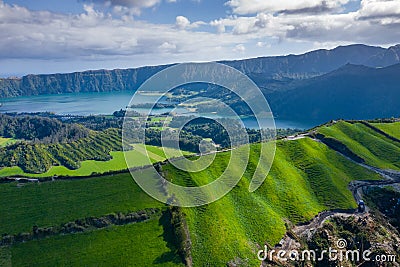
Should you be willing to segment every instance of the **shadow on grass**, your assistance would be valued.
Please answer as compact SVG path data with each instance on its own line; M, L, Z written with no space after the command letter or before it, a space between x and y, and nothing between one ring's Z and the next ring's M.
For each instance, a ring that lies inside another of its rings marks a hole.
M171 216L170 211L166 210L164 211L163 211L162 215L159 220L159 225L162 225L163 229L163 233L162 235L163 239L166 243L170 251L164 253L160 256L155 259L153 263L156 264L164 264L169 262L171 263L180 264L184 265L181 258L178 253L176 242L176 241L171 223Z

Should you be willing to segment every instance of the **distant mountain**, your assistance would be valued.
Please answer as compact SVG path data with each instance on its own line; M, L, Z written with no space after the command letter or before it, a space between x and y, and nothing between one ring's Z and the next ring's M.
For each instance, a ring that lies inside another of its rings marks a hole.
M368 119L388 117L400 117L400 63L383 68L374 68L358 65L348 64L338 69L325 75L306 80L298 81L291 85L290 90L276 92L267 96L276 117L290 119L320 121L321 122L339 118L350 119Z
M362 45L351 45L347 46L340 46L331 50L320 49L299 55L292 55L272 57L262 57L258 58L234 61L224 61L222 62L235 68L251 76L257 75L270 79L283 79L281 78L297 79L308 78L326 73L334 70L348 63L378 67L391 65L395 63L391 63L387 65L379 61L378 58L383 58L388 49L377 47ZM396 64L400 62L398 58Z
M386 67L400 62L399 55L400 45L385 49L385 48L362 45L352 45L348 46L341 46L331 50L318 50L300 55L293 55L273 57L264 57L233 61L220 61L245 73L251 78L267 93L281 89L293 80L305 79L328 73L348 63L364 65L372 67ZM95 92L135 90L147 79L159 71L171 65L163 65L161 66L144 67L135 69L99 70L62 74L38 75L28 75L21 78L0 79L0 97L12 97L25 95L54 94L77 92Z
M4 79L0 79L0 97L6 97L25 96L47 94L57 94L77 92L97 92L120 91L130 91L135 90L147 79L168 66L153 66L133 69L99 70L94 70L64 74L36 75L28 75L21 78Z

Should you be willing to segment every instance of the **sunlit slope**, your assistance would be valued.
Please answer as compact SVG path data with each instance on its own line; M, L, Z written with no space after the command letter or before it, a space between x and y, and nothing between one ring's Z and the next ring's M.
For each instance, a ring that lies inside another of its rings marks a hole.
M0 184L0 229L0 233L16 234L30 231L34 225L42 227L56 226L71 221L92 216L100 216L115 212L125 212L142 210L148 208L159 208L165 205L153 199L140 189L134 182L129 173L82 180L60 181L41 183L34 183L26 184L19 188L16 183Z
M360 157L365 160L366 164L380 168L387 169L391 169L400 170L400 142L393 141L376 131L361 123L351 123L343 121L340 121L334 125L319 127L318 132L328 137L333 138L344 144L347 148ZM377 128L384 127L386 130L390 128L383 124ZM394 132L397 125L389 129L393 130Z
M212 266L222 266L238 257L254 266L259 263L255 253L265 242L274 245L280 240L286 231L285 221L296 223L309 220L319 212L328 209L339 208L343 209L354 208L356 204L350 192L347 188L349 181L356 179L380 179L377 175L350 161L321 143L306 138L293 141L278 141L277 146L276 157L270 173L262 186L252 194L248 192L249 183L258 161L260 146L256 144L251 146L251 155L249 165L243 178L233 190L219 201L202 207L184 209L187 219L193 246L192 251L194 266L208 264ZM229 153L222 153L217 155L212 167L201 172L188 174L180 171L169 165L165 166L167 177L175 183L184 184L191 186L207 183L220 175L229 161Z
M391 123L372 123L372 125L383 131L388 134L398 139L400 139L400 122L395 122Z
M12 266L154 266L184 266L172 243L174 239L172 231L168 225L168 218L155 218L145 222L120 226L114 226L91 232L76 234L54 236L49 238L22 243L16 245L11 248L5 248L10 250L12 262Z
M0 266L5 263L15 266L149 266L156 264L163 266L183 266L181 259L176 251L175 241L169 215L164 204L155 200L142 191L128 173L93 178L37 183L31 183L19 185L15 182L0 184L0 236L10 234L14 235L32 232L33 226L44 227L58 227L67 223L91 217L99 217L113 214L135 212L147 209L157 209L162 211L152 216L150 220L124 225L113 225L98 230L92 229L82 233L58 234L37 240L33 240L22 243L18 242L12 246L0 247Z
M126 170L128 168L139 167L149 165L149 161L147 157L149 157L152 163L162 161L164 161L167 157L161 147L139 144L133 144L134 149L126 152L120 151L114 151L110 152L112 159L105 161L88 160L80 162L80 167L76 169L69 169L64 166L53 166L46 172L38 174L24 172L19 166L0 168L0 177L13 176L22 176L26 177L39 178L57 176L69 176L73 177L84 176L89 176L93 174L101 174L109 172ZM166 150L169 157L176 157L180 156L177 149L169 148L163 148ZM132 165L128 166L125 160L124 153L131 158ZM189 155L190 152L183 151L183 155Z

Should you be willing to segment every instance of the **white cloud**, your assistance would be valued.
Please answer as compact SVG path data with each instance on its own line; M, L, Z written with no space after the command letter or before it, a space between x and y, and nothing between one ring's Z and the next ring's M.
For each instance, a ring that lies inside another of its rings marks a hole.
M98 11L91 5L85 5L83 13L75 15L60 14L43 11L32 11L20 6L13 6L0 2L0 16L2 23L0 23L0 56L1 60L10 59L29 59L70 60L74 59L85 60L97 60L114 59L120 57L141 57L167 58L171 61L194 60L211 60L217 58L230 57L232 45L238 43L241 38L231 35L221 36L214 33L196 32L189 30L182 31L173 24L154 24L143 21L123 18ZM197 27L205 22L196 22L188 24L183 20L188 29ZM215 49L217 43L223 49Z
M264 42L258 41L256 44L257 47L264 48L264 47L268 48L272 47L270 46L272 45L267 42Z
M165 42L159 46L160 49L164 51L171 51L176 50L177 47L176 44L174 44L169 42Z
M283 0L275 1L267 0L263 1L259 0L231 0L225 3L233 9L234 13L242 15L251 14L255 14L261 12L290 12L306 13L321 12L339 8L341 6L349 2L351 0Z
M180 29L184 29L190 26L191 23L190 22L186 17L182 16L177 16L176 19L176 26Z
M125 14L133 8L144 8L148 5L156 5L159 1L154 0L145 5L143 1L113 1L113 14L98 11L99 6L88 4L84 6L84 12L74 15L31 10L15 5L5 4L0 0L0 69L6 60L20 60L33 59L67 61L78 60L86 62L100 60L104 62L119 59L136 64L150 61L154 64L170 62L199 61L240 58L245 56L257 56L266 55L265 47L269 48L267 53L281 54L287 52L302 52L317 47L331 47L335 45L354 43L362 43L378 45L391 45L399 42L400 38L399 23L400 1L382 0L363 0L359 10L351 12L329 12L316 14L296 12L280 12L291 8L298 11L305 7L321 1L313 0L302 0L292 4L285 0L267 2L273 6L266 9L264 1L249 0L248 3L258 3L264 7L255 10L267 10L244 16L236 14L213 20L207 24L201 21L192 22L185 16L177 16L174 24L159 24L142 21ZM250 4L245 5L246 1L236 0L243 12L245 7L250 11ZM330 5L338 7L346 0L336 1ZM216 31L204 32L207 26L215 27ZM234 1L229 1L231 6Z
M84 0L88 2L93 2L102 3L106 5L115 6L121 6L135 8L149 8L154 6L159 3L160 3L160 0Z
M114 11L120 14L138 15L140 14L142 9L146 8L150 8L155 6L161 2L161 0L82 0L82 1L90 3L102 4L106 6L113 7Z
M226 30L224 21L221 19L217 20L214 20L210 22L210 25L216 27L219 34L220 33L224 33Z
M186 29L198 28L201 25L206 25L206 23L202 21L197 21L193 23L191 23L189 19L183 16L178 16L177 15L175 24L177 28L181 30Z
M333 12L323 13L279 12L290 9L300 11L324 1L313 0L291 1L262 1L252 0L248 1L236 0L232 0L227 3L234 7L234 11L240 13L248 13L259 12L255 15L241 16L235 15L212 21L211 25L217 28L218 33L224 28L226 34L240 35L244 38L256 40L262 38L277 38L282 42L306 42L323 44L324 43L348 43L385 44L392 44L397 43L400 39L400 31L398 31L398 26L400 22L400 1L396 0L362 0L360 9L353 12ZM329 1L330 8L337 7L349 1L345 0ZM263 13L259 10L268 10Z
M237 44L233 50L235 52L244 53L246 51L246 47L242 44L238 44L238 46Z
M383 25L400 23L400 1L396 0L361 0L361 7L357 15L357 19L364 20L369 20L373 22L383 24Z

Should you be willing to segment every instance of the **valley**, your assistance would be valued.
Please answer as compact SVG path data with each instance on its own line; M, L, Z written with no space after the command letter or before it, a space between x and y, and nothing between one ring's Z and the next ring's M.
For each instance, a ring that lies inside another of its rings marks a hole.
M255 82L267 99L277 121L290 122L297 128L307 129L333 119L369 119L399 117L400 109L394 100L398 98L400 44L386 48L362 45L347 45L328 50L321 49L302 54L273 57L263 57L232 61L219 61L219 62L242 72ZM176 64L172 64L130 69L100 70L60 74L28 75L18 78L0 79L0 97L5 100L0 108L1 112L48 111L57 113L81 115L100 114L109 114L115 110L126 107L128 100L146 80L158 72ZM211 97L224 101L241 115L248 115L248 111L239 100L234 98L216 85L191 83L183 86L186 92L198 92L192 96ZM148 93L141 98L154 99L160 96ZM102 105L87 105L87 101L93 103L94 98ZM189 75L194 71L190 69L180 75ZM133 104L141 105L150 101L143 100ZM160 115L168 109L156 109ZM177 112L188 112L183 108L179 108ZM28 101L32 96L37 101ZM152 88L151 91L157 92L157 88ZM19 97L17 102L11 99ZM288 128L284 124L279 128ZM53 102L48 99L59 99Z
M246 191L260 152L258 144L251 145L251 157L244 176L233 190L219 201L199 208L171 208L150 198L133 182L129 172L83 179L60 180L21 184L14 182L0 184L2 202L0 227L4 240L15 234L16 244L2 247L2 260L11 262L17 266L24 266L28 261L49 266L57 264L80 265L83 261L90 265L103 254L106 246L114 256L101 259L104 264L145 265L150 262L155 265L168 266L211 264L218 266L237 263L253 266L260 265L255 253L265 244L272 247L279 243L292 226L309 221L324 210L354 210L357 205L349 184L363 184L355 181L369 180L370 185L383 182L382 176L372 169L368 169L335 150L332 144L344 146L361 160L367 165L388 171L398 169L396 158L388 155L397 154L400 144L365 126L366 122L340 121L333 124L318 127L299 138L290 138L278 140L275 160L270 173L262 186L254 194ZM98 229L89 229L63 235L56 235L43 239L38 238L22 243L17 241L31 232L34 226L56 228L69 222L79 223L84 218L139 211L149 208L161 210L152 217L141 222ZM211 167L201 172L188 174L177 170L171 164L162 165L163 172L177 184L194 186L207 183L223 171L229 159L229 152L218 153ZM363 194L368 194L368 205L379 218L380 210L374 207L376 200L373 192L364 183ZM373 123L378 129L388 129L387 135L398 127L398 123ZM314 138L318 134L336 141L325 144ZM187 235L175 234L183 227L187 229ZM392 228L386 228L393 235L398 235ZM177 217L172 214L180 214L177 222L171 219ZM141 240L140 246L134 245L137 240ZM149 150L159 154L155 147ZM190 244L182 251L183 244ZM60 246L64 249L52 249ZM215 234L222 238L215 239ZM132 244L127 248L124 244Z
M223 0L60 0L0 0L0 267L312 267L400 267L400 0L303 0L299 1Z

